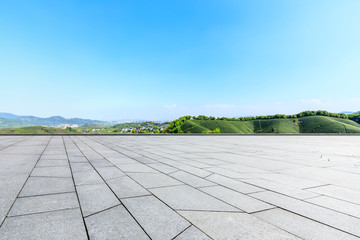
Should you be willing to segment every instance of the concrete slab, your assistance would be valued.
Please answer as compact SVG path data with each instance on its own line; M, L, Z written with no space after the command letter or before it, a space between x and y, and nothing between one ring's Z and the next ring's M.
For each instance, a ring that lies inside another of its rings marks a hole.
M212 186L216 185L215 183L211 182L199 177L188 173L183 171L180 171L170 174L171 177L178 179L178 180L191 186L196 188L201 187Z
M246 195L224 187L220 186L212 186L214 187L210 187L200 188L200 190L209 194L235 207L248 213L251 213L261 211L268 209L274 208L274 206Z
M126 177L115 178L117 179L108 180L107 183L117 196L119 198L123 198L134 197L138 196L151 195L150 194L147 190L131 179L129 177L125 176Z
M360 191L352 189L342 187L333 185L326 185L328 186L323 186L309 189L308 191L329 196L335 198L341 199L347 201L358 204L360 204Z
M190 223L173 210L156 198L152 196L143 196L145 197L140 197L124 199L122 201L126 207L153 240L157 240L155 239L161 240L172 239L179 234L188 227L190 226Z
M20 193L19 195L20 197L31 196L50 194L62 193L73 192L75 191L72 178L61 178L41 177L29 177L24 187Z
M51 211L68 209L75 208L79 208L79 205L76 194L77 193L73 192L71 193L66 193L49 195L37 196L31 197L17 198L8 215L9 216L13 216L45 212Z
M76 189L78 194L82 212L85 217L90 215L104 210L115 206L120 204L119 200L116 197L106 184L99 184L95 185L87 185L77 186Z
M89 170L79 171L73 171L73 176L76 186L86 185L90 185L104 183L103 179L100 176L94 169L89 167Z
M122 171L127 172L147 172L151 173L154 172L159 172L143 164L138 163L134 164L129 164L121 165L117 165Z
M250 194L251 196L287 210L308 218L313 219L319 222L333 227L353 235L360 237L360 228L359 230L360 219L334 211L329 209L312 204L304 201L299 200L275 193L271 192L260 192L258 193Z
M324 196L319 196L319 197L308 199L307 201L314 204L324 207L343 213L359 218L360 218L360 205L330 197Z
M225 211L239 211L239 210L217 199L194 188L184 185L179 186L175 186L159 188L149 189L152 193L174 209L179 210L194 210Z
M303 239L316 239L320 240L339 239L352 239L354 240L359 238L328 226L312 220L290 212L280 209L273 209L253 214L257 217L278 227Z
M36 177L72 177L69 166L55 166L53 167L35 167L31 174L31 176Z
M36 167L50 167L65 166L69 166L68 160L39 160L37 164L36 163Z
M98 239L292 239L298 237L304 239L360 239L360 200L359 150L360 138L353 136L235 136L192 135L100 136L0 136L0 239L79 239L83 238ZM86 235L85 224L90 235ZM179 216L178 211L184 215Z
M248 240L251 239L255 240L262 239L267 239L271 240L276 239L301 239L285 231L246 213L236 213L214 212L192 211L178 211L180 214L191 222L201 230L205 232L214 239L244 239Z
M257 192L265 190L263 189L258 187L242 182L239 180L237 180L226 177L219 175L216 174L212 175L207 178L206 179L210 181L239 192L247 194L248 193L252 193Z
M149 238L137 223L125 209L123 206L120 205L90 216L85 218L86 225L88 230L90 239L98 240L107 239L123 239L130 240L134 239L145 240Z
M150 188L161 187L177 185L184 184L177 180L162 173L128 173L128 175L141 185L146 188Z
M191 226L183 232L178 236L174 239L177 240L211 240L211 238L209 237L204 233L197 228L193 226Z
M85 228L81 214L79 209L74 209L68 210L36 214L7 218L0 229L0 239L5 240L9 239L14 240L21 240L26 239L30 240L47 239L59 240L68 239L87 239Z
M96 167L96 169L101 176L104 180L108 180L120 177L126 176L125 173L118 169L117 167L112 166L110 167Z
M271 181L257 178L256 179L252 178L254 179L242 179L242 181L262 188L268 190L269 190L289 196L300 199L304 199L311 198L318 196L319 196L319 194L312 192L300 189L301 188L296 188L285 185L281 183Z

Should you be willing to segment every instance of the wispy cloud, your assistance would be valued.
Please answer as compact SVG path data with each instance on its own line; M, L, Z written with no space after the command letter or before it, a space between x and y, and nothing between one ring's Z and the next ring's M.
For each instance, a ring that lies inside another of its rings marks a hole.
M175 104L172 104L168 105L163 106L168 109L173 109L177 107L177 105Z

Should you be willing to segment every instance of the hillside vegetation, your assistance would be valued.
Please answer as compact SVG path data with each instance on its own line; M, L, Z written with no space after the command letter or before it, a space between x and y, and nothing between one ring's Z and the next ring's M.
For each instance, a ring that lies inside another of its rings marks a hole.
M293 115L281 115L265 116L241 118L218 118L202 116L195 117L187 116L178 119L172 122L166 130L169 133L232 133L243 134L266 133L294 134L303 133L360 133L360 125L355 121L359 121L360 117L356 114L349 115L329 113L325 111L308 111Z

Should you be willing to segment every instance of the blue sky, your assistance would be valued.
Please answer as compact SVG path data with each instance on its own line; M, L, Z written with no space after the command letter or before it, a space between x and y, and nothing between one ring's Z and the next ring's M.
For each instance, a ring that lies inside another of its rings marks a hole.
M282 113L292 114L302 111L323 109L335 112L360 110L360 0L344 0L340 1L286 0L193 0L171 1L167 0L87 1L14 1L0 1L0 79L1 83L0 112L9 112L22 115L78 117L107 120L130 119L168 120L184 115L243 116Z

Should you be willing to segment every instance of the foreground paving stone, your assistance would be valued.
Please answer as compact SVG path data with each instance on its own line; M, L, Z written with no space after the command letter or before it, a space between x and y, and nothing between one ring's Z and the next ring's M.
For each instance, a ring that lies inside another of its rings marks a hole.
M319 206L303 201L291 198L286 196L271 192L261 192L257 193L251 194L251 196L287 210L298 214L315 220L322 223L333 227L343 231L354 235L360 237L360 230L359 226L360 222L360 219L347 215Z
M257 179L252 178L254 179L242 179L243 182L249 183L259 187L279 193L296 198L301 199L313 198L314 197L319 196L319 194L297 188L287 186L280 183L276 183L271 181L255 178Z
M69 166L68 161L69 160L39 160L37 164L36 163L36 167L52 167L65 166Z
M179 135L163 136L158 135L140 136L0 136L0 239L128 239L297 239L360 239L360 187L359 152L360 138L356 136L192 136Z
M147 190L131 179L129 177L125 176L126 177L115 178L117 179L108 180L107 182L118 198L123 198L134 197L138 196L151 195L150 194Z
M179 210L200 210L223 211L241 211L233 207L192 187L184 185L180 186L175 186L159 188L150 189L151 192L167 204L174 209Z
M193 226L191 226L183 232L178 236L174 239L177 240L210 240L211 238L209 237L204 233L200 231L200 230Z
M29 178L21 192L19 196L21 197L30 196L59 193L74 192L75 190L73 183L72 178L61 178L41 177L29 177Z
M326 240L333 239L352 240L359 239L359 238L328 226L320 223L298 215L281 209L273 209L253 214L257 217L276 226L304 239L311 239Z
M152 172L156 173L157 171L143 164L137 163L136 164L132 164L118 165L118 166L122 171L127 172L147 172L152 173Z
M70 239L87 239L87 236L81 214L79 209L74 209L70 210L67 210L36 214L14 217L7 218L0 230L0 240L21 240L26 239L30 240L47 239L57 240Z
M179 170L175 168L164 164L162 163L154 163L150 164L146 164L149 166L152 168L153 168L163 173L168 174L178 171Z
M317 205L325 207L334 210L350 215L356 217L360 219L360 205L345 201L325 196L319 196L319 197L308 199L307 201Z
M140 184L146 188L164 187L167 186L178 185L183 184L177 180L166 175L161 173L128 173L128 175Z
M120 205L90 216L85 218L85 220L89 234L90 239L98 240L109 239L122 239L131 240L135 239L140 240L145 240L150 238L146 234L137 223L125 209L123 206Z
M52 167L36 167L31 174L31 176L42 177L71 177L71 174L69 166L56 166Z
M89 185L77 186L76 189L78 194L81 207L84 216L87 216L120 204L119 200L116 197L106 184L99 184L95 185Z
M127 176L122 171L115 167L98 167L96 169L104 180L108 180L120 177Z
M122 201L126 207L135 218L149 235L151 239L158 240L163 240L172 239L188 227L190 226L190 223L180 216L180 215L156 198L152 196L145 196L143 197L130 198L122 200Z
M196 188L201 187L212 186L217 185L204 179L188 173L183 171L179 171L171 174L169 175L191 186Z
M75 191L72 193L68 193L48 195L29 197L17 198L12 208L8 215L8 216L12 216L43 212L66 209L77 208L79 207L79 205Z
M201 191L203 191L231 205L248 213L256 212L261 211L268 209L274 208L275 207L271 205L264 202L248 196L227 188L220 186L215 186L213 187L209 187L201 188Z
M205 232L211 237L215 239L243 239L247 240L251 239L255 240L262 239L276 240L283 239L301 239L280 229L253 216L246 213L237 213L215 212L184 211L178 211L181 215L187 219L200 229Z
M325 186L319 187L309 189L309 191L321 194L340 199L358 204L360 204L360 191L358 191L351 189L333 185L329 185Z
M90 170L78 171L73 171L73 176L76 186L86 185L90 185L104 183L103 179L100 176L92 167L88 169Z
M264 189L244 183L238 180L233 179L219 175L215 174L205 178L208 180L224 186L239 192L242 193L252 193L257 192L265 190Z
M22 174L17 176L0 176L0 224L4 220L7 215L7 214L14 202L21 189L21 188L24 184L28 176L29 175Z

